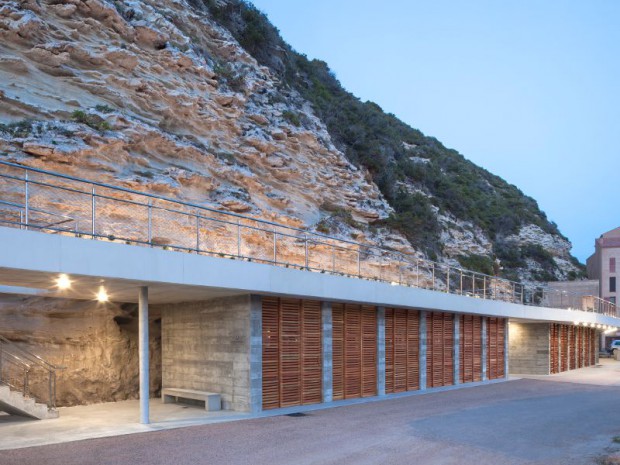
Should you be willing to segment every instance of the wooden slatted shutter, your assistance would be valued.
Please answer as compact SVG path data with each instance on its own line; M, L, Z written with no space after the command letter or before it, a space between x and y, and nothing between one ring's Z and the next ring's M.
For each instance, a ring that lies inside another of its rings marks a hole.
M569 354L568 339L569 327L566 325L561 325L560 344L560 371L564 372L568 370L569 359L568 352Z
M301 401L302 405L318 403L322 402L322 367L323 363L322 350L322 316L321 303L317 301L304 300L302 310L302 365L303 369L302 378L302 397Z
M461 383L480 381L482 378L482 368L481 364L482 358L482 344L481 323L482 319L480 316L468 315L460 315L460 358L459 362L460 368L460 377Z
M584 328L580 326L577 329L577 368L583 368L583 333Z
M419 389L419 312L400 309L387 308L385 312L386 316L386 393L402 392Z
M419 336L420 326L420 312L409 310L407 313L407 365L407 391L418 390L420 387L420 340Z
M569 369L571 370L576 368L576 329L574 326L570 326L569 333Z
M362 340L362 373L361 377L362 387L361 397L377 396L377 312L375 307L365 306L361 308Z
M316 301L304 301L297 299L281 299L264 297L263 302L263 409L268 409L318 403L322 401L322 324L321 303Z
M487 375L488 379L497 379L505 376L505 327L505 319L501 318L495 318L489 317L487 321Z
M375 307L344 304L333 304L332 309L333 339L333 376L334 380L333 395L334 400L340 399L373 396L377 394L377 316Z
M332 304L332 353L333 375L333 400L344 400L344 312L344 304Z
M435 387L453 385L454 379L453 353L454 347L454 315L449 313L437 312L429 312L427 315L427 387Z
M279 333L279 316L278 303L277 299L262 298L262 336L263 340L262 347L262 395L263 409L271 409L279 407L280 376L279 359L280 350L279 345L280 340Z
M549 340L550 348L549 346L550 360L550 373L555 374L559 372L559 356L558 343L559 345L558 326L560 325L554 324L550 324L550 336Z

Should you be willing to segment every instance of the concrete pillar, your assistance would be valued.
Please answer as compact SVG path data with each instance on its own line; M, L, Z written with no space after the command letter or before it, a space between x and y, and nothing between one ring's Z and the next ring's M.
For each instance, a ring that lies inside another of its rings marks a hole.
M258 413L262 411L262 299L260 295L250 295L250 352L249 356L250 378L250 411L253 413Z
M140 407L140 423L145 424L150 424L149 413L149 397L150 393L149 372L149 320L148 297L148 287L142 286L139 292L139 314L138 318L139 330L139 385Z
M420 378L419 382L420 386L420 390L425 390L427 386L427 318L427 312L423 311L420 311L419 338L420 343L419 354L419 368Z
M456 314L454 316L453 314L454 322L453 328L454 326L453 338L454 342L453 349L453 367L454 379L453 381L455 385L460 384L460 324L461 320L460 315Z
M386 359L385 344L385 307L377 307L377 395L382 396L386 395L385 386Z
M482 317L482 375L482 381L487 381L487 317Z
M322 302L322 346L323 350L322 391L322 396L323 402L331 402L333 399L333 334L332 311L332 304L329 302Z
M505 321L505 325L504 332L505 336L504 353L504 370L505 376L504 374L505 379L509 379L509 332L510 322L506 317ZM559 351L560 347L558 347L558 358L560 353ZM559 342L561 338L558 338Z

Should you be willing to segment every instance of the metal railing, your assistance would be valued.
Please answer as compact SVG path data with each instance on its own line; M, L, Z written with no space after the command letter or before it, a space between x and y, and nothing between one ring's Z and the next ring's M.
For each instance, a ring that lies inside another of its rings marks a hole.
M56 409L56 391L57 371L64 368L53 365L33 353L26 350L0 335L0 385L5 385L14 390L22 393L24 397L32 397L31 387L34 379L40 387L37 392L36 400L45 402L49 409ZM40 386L42 384L47 386Z
M187 202L47 171L0 161L0 224L11 227L154 247L248 261L390 283L394 285L415 287L485 299L498 300L529 305L583 310L618 317L617 306L597 297L566 293L548 287L521 283L419 258L405 253L369 244L364 244L247 216L226 212Z

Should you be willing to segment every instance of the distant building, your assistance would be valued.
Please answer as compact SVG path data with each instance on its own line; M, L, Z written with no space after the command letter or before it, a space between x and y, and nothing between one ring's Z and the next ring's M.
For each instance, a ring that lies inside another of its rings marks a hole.
M589 279L599 280L600 284L599 291L599 296L604 299L614 303L617 303L617 263L620 262L620 226L601 235L595 242L595 253L587 259L587 274Z
M599 297L614 303L618 303L617 278L617 267L620 260L620 226L601 235L595 242L595 253L587 259L587 274L589 279L595 280L599 280ZM620 339L620 332L615 333L604 334L603 347L609 347L612 341L616 339Z

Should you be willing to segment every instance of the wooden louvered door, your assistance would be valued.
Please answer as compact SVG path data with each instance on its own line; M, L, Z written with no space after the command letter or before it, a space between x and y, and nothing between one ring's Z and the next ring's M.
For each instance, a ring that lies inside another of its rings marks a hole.
M460 379L461 383L465 383L477 381L481 381L482 377L482 317L471 315L460 315L460 358L459 362L460 370Z
M385 308L385 317L386 332L385 336L386 346L386 393L402 392L419 389L419 312L400 309Z
M454 359L453 355L454 347L454 315L449 313L437 312L428 312L427 317L427 384L428 388L451 385L454 383Z
M584 327L578 327L577 330L577 367L581 369L584 365Z
M549 346L550 360L550 373L553 374L559 373L559 346L558 348L559 340L559 325L555 324L550 324L550 335L549 340L550 348Z
M377 316L375 307L344 304L333 304L332 308L333 342L333 400L373 396L377 394Z
M487 379L496 379L504 377L505 373L505 319L489 317L487 320Z
M575 326L569 326L569 342L568 346L569 350L569 369L571 370L576 368L576 330Z
M560 325L560 371L564 372L568 370L568 325Z
M320 302L295 299L281 299L264 297L262 301L263 349L263 409L269 409L317 403L322 401L322 327Z

